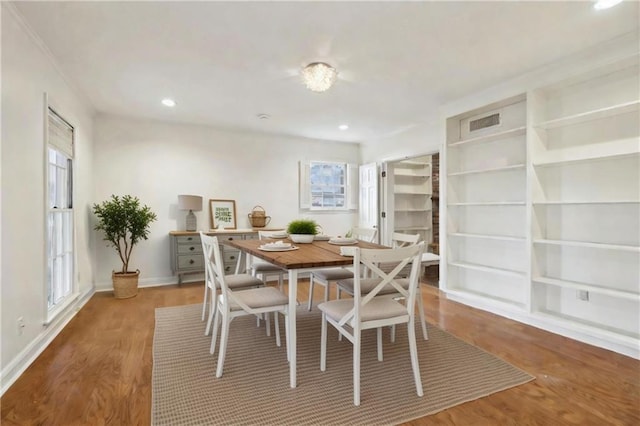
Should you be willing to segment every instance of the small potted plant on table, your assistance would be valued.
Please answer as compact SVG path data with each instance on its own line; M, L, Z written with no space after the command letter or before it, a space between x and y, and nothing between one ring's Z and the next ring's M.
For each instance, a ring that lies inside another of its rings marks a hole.
M156 220L156 214L147 206L141 206L138 198L127 195L121 197L112 195L111 199L99 204L93 204L93 210L98 219L94 229L104 231L104 240L115 248L122 262L122 268L120 272L113 271L112 276L115 298L128 298L137 295L139 271L129 271L129 263L133 247L141 240L148 238L150 223Z
M318 232L318 225L315 221L308 219L298 219L300 220L295 220L289 223L287 227L287 233L289 234L289 238L294 242L299 243L309 243L313 242L315 236Z

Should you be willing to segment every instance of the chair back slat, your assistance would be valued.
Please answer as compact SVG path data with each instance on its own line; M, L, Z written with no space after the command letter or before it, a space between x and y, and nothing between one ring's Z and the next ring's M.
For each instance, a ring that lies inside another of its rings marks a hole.
M391 285L403 296L407 299L406 305L407 315L412 315L419 278L421 259L424 248L424 241L407 247L387 249L368 249L354 248L354 270L359 270L362 264L372 278L380 278L380 282L366 294L362 294L361 283L362 278L361 274L354 274L354 307L338 321L341 326L353 320L353 323L358 323L360 319L360 313L364 306L371 302L385 286ZM397 281L401 272L407 265L411 265L411 271L409 277L409 287L405 290ZM378 267L381 264L385 265L390 264L395 265L389 272Z
M371 242L375 242L377 235L377 228L368 228L354 227L351 233L352 237L362 241Z

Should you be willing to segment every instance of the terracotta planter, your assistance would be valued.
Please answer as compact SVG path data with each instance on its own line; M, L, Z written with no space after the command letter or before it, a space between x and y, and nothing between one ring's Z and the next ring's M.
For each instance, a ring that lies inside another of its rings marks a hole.
M112 272L112 278L114 290L114 297L120 299L130 298L136 296L138 291L138 282L140 271L136 270L135 272L120 273Z

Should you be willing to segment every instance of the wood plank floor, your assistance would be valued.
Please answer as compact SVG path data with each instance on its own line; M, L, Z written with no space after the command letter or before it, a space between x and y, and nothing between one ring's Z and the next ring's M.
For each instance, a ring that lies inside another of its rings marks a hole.
M154 324L154 309L158 307L200 303L203 295L202 283L141 289L137 298L116 301L109 292L96 294L52 343L4 395L1 401L1 425L145 425L150 423L151 397L152 348ZM532 382L413 421L412 425L640 425L640 361L583 344L447 300L435 287L422 285L428 321L536 376ZM307 285L301 283L299 297L302 302L307 295ZM313 296L320 300L322 288Z

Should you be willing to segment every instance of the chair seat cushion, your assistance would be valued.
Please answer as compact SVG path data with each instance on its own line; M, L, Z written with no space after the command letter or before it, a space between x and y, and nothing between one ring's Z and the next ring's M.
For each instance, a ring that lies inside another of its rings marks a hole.
M248 274L232 274L230 275L225 275L225 281L230 289L236 289L250 287L262 286L264 285L263 281L259 279Z
M325 269L314 271L312 273L315 279L326 282L331 281L341 280L342 279L353 278L353 272L349 270L342 268L333 268L331 269Z
M360 279L361 294L367 294L377 285L383 280L379 278ZM354 279L352 278L338 281L337 284L340 289L351 295L354 295ZM392 285L388 284L377 294L380 295L385 295L399 292ZM409 279L398 279L395 281L403 287L401 288L408 289L409 287Z
M288 305L288 296L281 291L273 287L259 287L261 288L256 288L233 292L234 297L251 308L256 309L274 306L284 306ZM240 306L232 302L230 306L230 310L241 310Z
M421 262L424 264L424 263L433 264L438 264L440 259L439 255L437 255L433 253L428 253L428 252L422 254Z
M361 312L361 321L371 321L399 317L407 315L407 308L400 303L390 298L375 298L364 306ZM326 302L319 304L318 308L330 318L337 321L344 317L353 307L354 303L353 299L340 299Z

